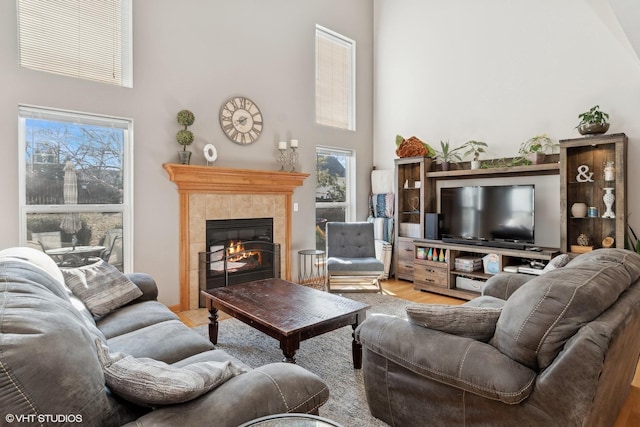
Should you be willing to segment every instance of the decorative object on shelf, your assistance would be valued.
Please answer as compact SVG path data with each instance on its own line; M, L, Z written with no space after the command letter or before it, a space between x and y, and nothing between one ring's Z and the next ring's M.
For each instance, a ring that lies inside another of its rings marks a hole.
M479 157L481 153L486 153L485 148L489 146L484 142L480 141L470 140L461 146L461 148L468 150L463 154L464 158L473 153L473 158L470 163L470 167L472 170L479 169L481 165L480 163Z
M414 196L409 199L408 200L409 207L412 212L417 211L418 211L420 203L420 199L418 196Z
M298 161L298 155L297 151L298 147L298 140L293 138L290 142L290 146L291 150L290 156L291 172L295 172Z
M241 96L237 96L229 99L223 103L219 113L219 120L223 131L230 140L238 144L245 145L255 142L261 134L263 129L263 117L260 110L256 104L248 98Z
M178 151L179 161L182 164L190 164L191 151L187 151L186 147L194 142L194 134L187 128L195 122L195 115L190 111L185 109L178 112L177 115L177 122L185 128L177 132L176 139L179 144L183 146L183 151Z
M610 187L602 188L606 192L603 196L603 200L605 204L606 208L605 212L602 216L602 218L615 218L615 214L612 209L615 200L615 196L613 193L614 188Z
M576 127L581 135L596 135L606 133L609 128L609 124L606 119L610 118L608 114L599 110L599 105L596 105L587 112L578 115L580 122Z
M439 256L439 259L437 259L441 262L444 262L445 260L445 249L441 249Z
M450 162L456 162L463 160L458 152L458 151L462 149L462 146L451 149L449 141L442 141L441 139L440 143L441 147L441 151L436 151L436 158L440 163L443 171L448 171L450 168Z
M286 154L287 150L287 145L286 141L280 141L278 146L279 154L279 158L278 160L281 166L279 170L280 171L285 171L285 167L288 161L288 158Z
M547 134L540 134L529 139L521 144L518 152L523 159L529 164L541 164L545 162L546 154L552 152L555 147L558 146Z
M437 262L439 257L438 253L437 248L435 248L433 249L432 260Z
M589 166L585 165L580 165L577 169L576 181L579 182L593 182L593 172L589 172Z
M615 179L615 165L613 161L606 161L603 168L604 172L604 180L607 181L614 181Z
M408 157L424 156L429 157L434 157L436 154L435 150L428 144L413 136L405 140L401 135L397 135L395 140L396 146L396 155L401 158Z
M206 144L203 150L204 156L207 162L207 167L217 159L217 151L214 145L212 144Z
M592 206L588 208L588 217L593 218L599 217L599 211L597 207Z
M433 258L433 249L431 248L429 248L427 255L427 260L432 260Z
M571 207L571 213L572 217L577 218L584 218L587 214L587 205L584 203L573 203Z
M583 246L589 246L591 238L586 234L582 233L578 235L577 240L578 245Z
M615 241L613 237L607 236L609 237L605 237L602 242L602 247L605 248L610 248L614 246Z

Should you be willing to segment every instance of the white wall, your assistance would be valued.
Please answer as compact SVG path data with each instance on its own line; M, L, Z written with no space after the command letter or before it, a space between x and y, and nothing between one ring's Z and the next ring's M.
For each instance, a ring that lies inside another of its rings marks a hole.
M277 142L282 139L300 139L300 169L312 174L294 194L294 202L299 204L301 210L293 214L293 251L315 246L314 224L315 145L325 145L356 149L358 161L358 218L365 219L372 157L372 40L373 6L369 0L319 0L302 2L294 0L180 0L135 0L133 6L134 88L126 89L20 68L18 64L15 1L0 1L0 123L4 164L0 171L2 190L0 248L18 244L17 105L26 104L126 117L134 120L135 203L134 270L151 273L159 283L161 301L169 305L178 304L178 193L162 167L162 163L177 162L175 134L179 128L174 116L180 109L191 109L195 115L192 164L205 164L202 148L212 142L218 149L217 166L277 170ZM357 132L337 131L314 124L314 40L317 23L357 41ZM247 96L261 107L265 122L263 134L256 143L241 147L225 138L218 123L218 111L224 100L235 95Z
M639 181L640 141L640 61L626 39L621 41L619 28L611 23L613 15L607 0L542 0L534 2L457 0L445 2L434 0L374 0L375 85L374 116L374 164L382 168L393 167L396 133L408 137L414 135L438 148L440 140L449 140L454 147L472 139L488 142L490 154L483 158L516 156L520 143L535 135L546 133L556 140L581 137L574 128L578 122L577 116L597 104L610 115L610 133L626 133L629 138L628 183ZM628 200L631 226L640 230L640 194L629 184ZM559 221L536 223L537 234L542 226L557 233ZM640 11L640 3L635 3L635 10Z

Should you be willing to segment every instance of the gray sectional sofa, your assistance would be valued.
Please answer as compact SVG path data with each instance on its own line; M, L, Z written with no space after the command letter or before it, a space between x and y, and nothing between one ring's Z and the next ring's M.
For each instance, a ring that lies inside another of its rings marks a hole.
M393 426L581 426L601 427L613 425L629 390L640 356L640 255L623 249L599 249L573 258L566 266L535 276L501 273L488 280L483 295L461 306L416 305L407 308L407 319L390 316L370 316L356 329L356 337L363 346L363 371L366 394L371 414Z
M135 299L99 317L89 311L86 304L65 286L65 277L52 260L42 252L28 248L11 248L0 251L0 412L4 425L58 425L67 424L89 426L118 426L128 424L142 426L172 426L181 425L236 426L249 420L275 413L293 412L316 413L328 398L328 387L319 377L296 365L275 363L252 369L223 351L215 349L208 340L184 325L166 306L156 301L157 289L153 278L145 274L126 275L140 289ZM98 354L99 345L107 345L109 354L145 365L147 358L167 363L165 368L198 376L198 370L193 366L212 365L227 367L233 366L236 371L215 388L185 402L162 404L146 404L124 398L107 386L107 366Z

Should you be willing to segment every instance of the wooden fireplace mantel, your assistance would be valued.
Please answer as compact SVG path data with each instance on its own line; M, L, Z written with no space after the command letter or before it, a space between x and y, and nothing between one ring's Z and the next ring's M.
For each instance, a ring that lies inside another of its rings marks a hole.
M295 188L302 185L309 174L297 172L285 172L215 167L207 166L196 166L177 164L163 164L164 169L168 172L170 180L177 184L179 192L204 193L268 194L292 194Z
M285 172L262 170L257 170L176 164L163 164L163 168L167 171L170 180L177 185L180 198L179 229L179 261L180 305L179 310L191 310L190 303L190 226L189 222L190 208L190 194L228 194L285 195L285 240L282 246L282 253L285 259L284 277L290 280L291 270L291 250L292 196L294 189L302 185L309 174L297 172Z

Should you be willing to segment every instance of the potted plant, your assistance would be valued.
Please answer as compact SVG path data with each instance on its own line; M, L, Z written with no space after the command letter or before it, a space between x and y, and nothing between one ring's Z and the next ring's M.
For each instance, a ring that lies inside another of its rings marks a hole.
M599 105L596 105L587 112L578 115L580 122L576 127L581 135L604 134L609 128L609 124L606 119L610 118L608 114L599 110Z
M436 159L440 161L443 171L448 171L450 168L450 162L456 162L461 161L462 159L458 152L462 147L459 147L451 149L449 141L444 141L440 140L441 147L441 151L436 151Z
M178 143L183 146L183 150L178 152L179 160L181 164L189 164L191 155L191 152L186 150L187 146L193 143L194 139L193 133L186 128L194 123L195 117L191 111L187 110L182 110L177 113L177 122L185 128L177 132L176 137Z
M464 153L464 157L466 157L473 153L473 158L471 161L471 169L478 169L481 167L479 158L480 154L486 152L485 148L487 147L487 143L480 141L471 140L463 144L461 148L468 150Z
M521 144L519 151L521 157L531 164L540 164L544 162L547 152L551 152L556 145L552 139L545 134L541 134L533 137Z

